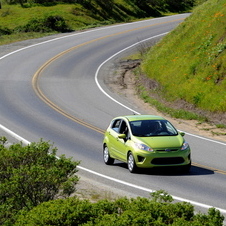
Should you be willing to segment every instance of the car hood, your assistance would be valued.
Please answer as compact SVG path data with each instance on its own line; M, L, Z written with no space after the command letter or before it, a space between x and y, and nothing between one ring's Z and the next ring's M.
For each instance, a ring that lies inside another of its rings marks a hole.
M135 142L141 142L145 144L154 149L159 148L176 148L181 147L184 141L183 137L180 135L176 135L178 136L165 136L141 137L137 138Z

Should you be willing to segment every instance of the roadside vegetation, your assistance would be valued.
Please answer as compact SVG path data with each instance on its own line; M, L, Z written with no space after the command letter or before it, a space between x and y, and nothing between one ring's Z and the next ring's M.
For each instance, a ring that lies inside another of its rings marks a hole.
M0 137L0 225L13 225L17 217L20 213L24 214L44 202L59 198L64 198L68 197L75 192L75 186L78 182L78 178L76 174L78 162L64 156L56 156L57 149L47 142L42 141L25 146L20 143L13 144L7 147L7 139L4 137Z
M202 121L209 121L213 120L220 128L226 128L226 65L226 20L225 22L226 9L225 0L208 0L194 10L191 16L187 18L184 22L168 35L164 37L161 41L147 52L141 65L142 71L151 82L152 87L145 87L141 84L140 94L145 98L149 98L153 102L158 95L165 100L163 102L170 104L177 107L174 112L183 109L192 113L188 115L188 119L195 119L193 116Z
M15 225L84 225L88 226L95 225L105 225L109 226L113 225L118 226L130 226L159 225L163 226L172 225L177 226L182 225L186 226L194 225L198 226L207 225L211 225L218 226L222 225L223 219L219 211L213 208L209 209L208 214L194 214L194 210L192 205L188 203L172 203L172 197L167 194L163 191L152 193L152 198L142 198L140 197L131 199L125 198L120 198L114 201L108 200L101 200L95 203L92 203L87 200L80 200L75 197L62 200L56 200L41 204L30 211L25 215L21 215L16 222Z
M57 156L57 149L48 142L42 141L25 146L20 143L16 143L9 146L5 137L0 137L0 225L63 225L114 225L125 226L134 225L138 226L149 225L194 225L198 226L207 225L221 226L223 222L224 218L218 210L210 208L207 214L198 213L194 214L194 207L189 203L184 202L174 203L172 197L166 192L162 190L152 193L149 199L139 197L130 199L123 197L113 200L102 199L95 202L78 198L76 194L76 185L80 179L76 175L79 162L63 156Z

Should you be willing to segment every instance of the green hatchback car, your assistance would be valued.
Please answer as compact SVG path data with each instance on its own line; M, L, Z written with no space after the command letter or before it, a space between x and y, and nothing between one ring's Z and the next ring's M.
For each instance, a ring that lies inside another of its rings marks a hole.
M136 172L138 168L174 167L179 167L185 172L189 172L191 165L191 153L189 145L184 138L185 133L178 132L172 124L163 117L152 115L130 115L128 116L116 117L111 122L104 135L103 146L103 157L105 164L109 165L114 163L115 158L116 159L127 163L129 171L132 173Z

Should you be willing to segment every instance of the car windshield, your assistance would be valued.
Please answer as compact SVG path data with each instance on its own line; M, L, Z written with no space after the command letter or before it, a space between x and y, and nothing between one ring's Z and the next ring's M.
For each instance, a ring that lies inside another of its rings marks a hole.
M141 120L137 121L131 121L130 124L131 130L133 135L136 136L144 137L153 136L174 136L178 135L178 133L177 131L169 121L165 120Z

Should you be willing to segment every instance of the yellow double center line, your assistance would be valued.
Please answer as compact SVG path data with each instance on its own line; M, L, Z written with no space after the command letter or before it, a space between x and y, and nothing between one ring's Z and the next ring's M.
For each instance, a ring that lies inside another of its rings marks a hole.
M68 113L55 104L44 95L39 86L39 85L38 81L41 76L43 71L53 62L64 55L78 48L89 44L100 40L126 33L137 30L144 29L150 27L168 23L170 22L161 22L163 23L159 23L151 25L141 27L120 32L95 39L81 44L68 49L60 53L49 60L39 68L32 78L32 85L35 92L39 97L39 98L52 108L61 114L75 122L87 127L95 131L99 132L103 134L104 132L105 131L88 123ZM178 21L184 19L178 19L176 20L169 21L172 22Z
M61 114L66 117L77 123L82 125L93 130L103 134L104 132L105 131L88 123L68 113L55 104L45 96L39 86L39 85L38 81L41 76L42 73L51 63L65 54L66 54L75 49L89 43L85 43L80 45L79 45L65 51L59 54L52 58L39 68L39 69L34 75L32 81L32 85L35 92L42 101L43 101L49 106L53 109Z
M32 78L32 85L35 92L41 100L45 102L46 104L59 113L73 121L86 127L102 134L104 134L105 131L80 119L68 113L55 104L44 95L39 86L39 85L38 81L41 76L43 71L53 62L64 55L78 48L89 44L100 40L126 33L137 30L144 29L150 27L168 23L171 22L175 22L184 19L176 19L178 20L173 20L168 22L164 22L146 26L128 30L110 35L109 35L92 40L73 47L60 53L49 60L39 68ZM225 174L226 176L226 171L220 170L202 165L195 163L191 165L207 169L221 174Z
M197 167L204 168L204 169L212 171L217 173L226 175L226 171L221 170L211 167L203 165L196 163L192 163L192 165Z

